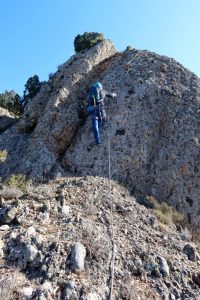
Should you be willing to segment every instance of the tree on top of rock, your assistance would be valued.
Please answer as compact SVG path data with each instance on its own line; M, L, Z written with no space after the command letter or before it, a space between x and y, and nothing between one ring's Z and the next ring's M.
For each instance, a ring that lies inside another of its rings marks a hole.
M95 45L99 42L105 39L102 33L98 33L92 32L90 33L86 32L82 35L78 34L75 38L74 40L74 44L75 52L77 53L82 51L83 50L87 50L94 46Z
M23 93L22 104L24 108L26 104L27 104L28 100L34 98L40 90L42 83L41 81L40 83L39 77L37 75L33 75L35 76L30 77L27 81L25 85L25 89Z
M32 98L31 99L36 96L36 95L39 91L41 87L41 83L38 76L37 75L33 75L35 76L30 77L27 81L25 85L24 96L28 96L28 98Z

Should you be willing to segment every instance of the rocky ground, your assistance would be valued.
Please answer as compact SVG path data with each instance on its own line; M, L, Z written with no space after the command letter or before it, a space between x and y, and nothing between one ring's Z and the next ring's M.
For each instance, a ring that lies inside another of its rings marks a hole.
M182 299L195 300L200 299L200 275L199 271L200 263L199 248L191 241L187 230L181 230L173 224L167 226L161 223L155 216L153 210L139 204L125 187L105 178L88 176L86 177L68 177L60 178L49 183L36 186L29 184L24 192L12 188L4 187L1 192L0 215L0 249L1 253L0 282L0 299L4 300L13 299L36 299L40 300L61 299L97 300L109 299L113 266L114 261L114 274L113 299L135 299Z

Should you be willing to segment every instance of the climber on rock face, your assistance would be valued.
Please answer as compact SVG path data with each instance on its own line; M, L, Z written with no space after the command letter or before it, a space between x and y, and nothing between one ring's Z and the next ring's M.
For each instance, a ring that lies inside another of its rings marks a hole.
M111 98L115 98L116 97L116 93L109 93L104 90L103 89L102 85L99 81L95 81L90 88L89 93L87 97L88 103L87 111L91 117L93 133L94 133L95 143L100 146L101 142L99 132L99 128L104 125L104 124L106 120L106 114L105 110L104 101L105 97L107 96Z

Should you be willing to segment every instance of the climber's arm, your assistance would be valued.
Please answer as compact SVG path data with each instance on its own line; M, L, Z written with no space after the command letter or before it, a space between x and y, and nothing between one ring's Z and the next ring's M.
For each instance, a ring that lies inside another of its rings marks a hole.
M103 89L100 93L101 102L102 101L103 101L105 97L114 98L117 96L116 93L110 93L104 90Z

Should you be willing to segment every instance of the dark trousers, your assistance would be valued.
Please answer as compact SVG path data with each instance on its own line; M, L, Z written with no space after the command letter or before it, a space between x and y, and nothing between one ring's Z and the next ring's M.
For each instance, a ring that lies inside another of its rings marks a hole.
M100 143L100 139L99 128L103 126L105 123L106 119L106 115L105 110L104 110L99 113L94 114L91 116L92 124L92 128L95 140L95 143L98 144Z

